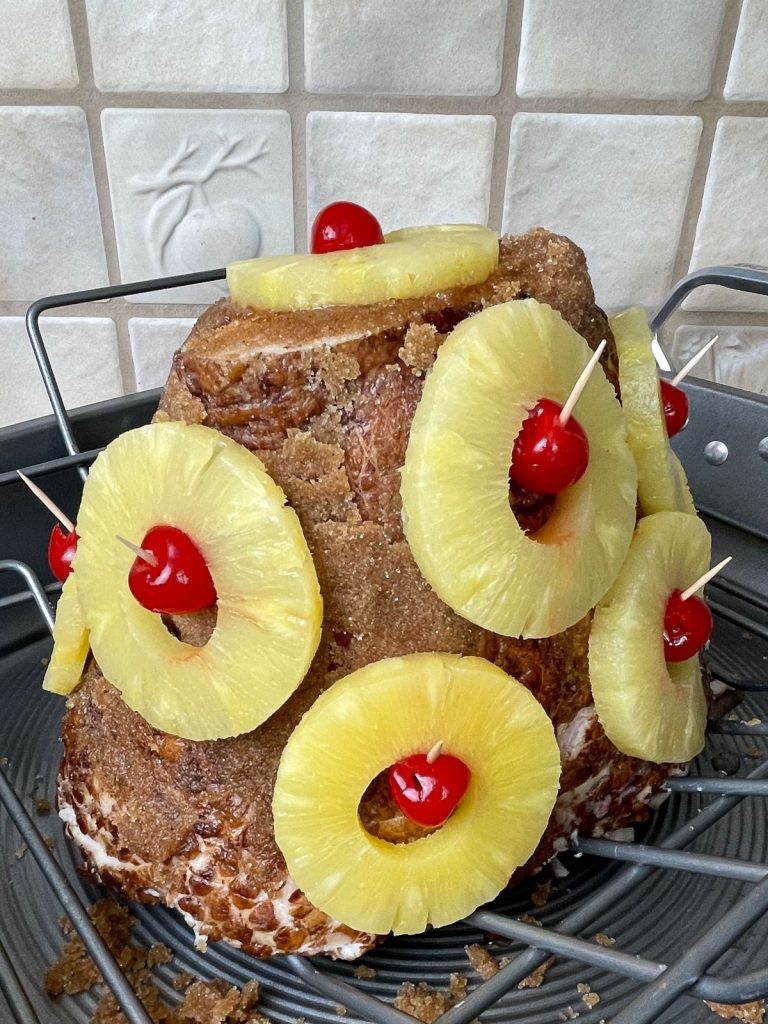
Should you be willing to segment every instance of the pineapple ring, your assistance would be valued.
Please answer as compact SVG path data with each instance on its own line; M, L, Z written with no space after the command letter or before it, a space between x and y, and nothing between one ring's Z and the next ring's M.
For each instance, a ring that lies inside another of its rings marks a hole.
M402 229L387 235L383 244L327 253L269 257L236 262L227 266L227 281L232 301L259 309L294 310L337 305L363 305L391 299L408 299L451 288L476 284L486 280L499 263L498 234L481 225L443 225L428 227Z
M683 590L706 571L710 562L711 541L707 529L699 519L683 512L659 512L640 520L627 559L613 588L596 607L589 642L589 671L596 712L609 739L625 754L658 763L688 761L703 749L707 710L698 655L676 664L664 661L663 636L664 615L669 594L676 589Z
M355 929L374 934L412 934L459 920L504 889L513 871L530 857L544 832L558 792L560 757L551 720L528 689L483 658L425 652L372 663L337 682L311 706L288 740L279 765L273 798L274 836L295 882L319 910ZM391 764L415 752L429 750L438 738L444 740L446 752L461 758L471 770L470 784L453 814L439 830L408 844L391 844L370 834L359 821L359 803L372 779Z
M54 645L44 678L43 689L61 695L66 695L73 691L81 680L83 669L89 648L89 634L85 624L80 606L76 581L74 573L70 573L64 583L57 605L53 635Z
M405 533L418 566L439 597L458 614L484 628L507 636L543 637L559 633L582 618L613 583L628 549L636 519L636 468L627 444L624 417L611 385L599 370L591 375L575 413L590 442L589 466L580 481L557 496L549 521L532 537L523 533L508 502L508 473L514 441L528 412L543 396L564 403L592 354L586 342L549 307L529 298L494 306L460 323L441 347L413 419L401 485Z
M78 519L80 539L74 561L81 606L95 660L128 705L158 729L194 740L217 739L253 730L282 705L304 678L320 639L322 604L314 565L295 512L285 504L285 496L256 457L241 445L208 427L178 423L157 423L122 434L99 455L86 482ZM167 630L160 616L140 606L128 588L128 572L135 556L114 538L117 533L140 544L147 530L160 522L176 526L190 535L207 561L218 595L216 628L202 648L183 643Z
M638 468L638 499L644 515L665 511L695 512L682 468L670 445L665 420L657 370L651 347L651 336L644 310L633 306L612 318L609 322L615 338L619 362L619 380L623 406L627 423L628 442Z

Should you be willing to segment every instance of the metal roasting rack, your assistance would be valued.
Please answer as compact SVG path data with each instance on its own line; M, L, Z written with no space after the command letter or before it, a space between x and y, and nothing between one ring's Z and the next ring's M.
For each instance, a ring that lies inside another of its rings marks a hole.
M480 940L508 961L493 978L470 985L468 995L440 1018L442 1024L467 1024L483 1013L483 1021L541 1023L579 1018L581 1024L715 1021L702 999L733 1005L768 996L768 814L764 803L768 789L768 547L768 399L703 382L686 381L692 411L691 424L675 440L699 508L713 535L714 556L735 554L728 572L710 583L707 596L717 621L709 658L715 677L743 692L743 701L728 715L710 723L706 749L684 777L671 777L664 786L670 797L641 830L643 842L575 836L555 875L555 889L547 905L536 909L529 901L532 882L505 895L459 924L421 936L388 941L365 958L377 970L376 980L356 978L353 964L289 956L258 962L221 943L204 957L191 951L190 934L174 913L158 907L136 907L141 941L164 941L175 951L175 965L158 970L158 986L169 995L175 973L184 967L204 977L214 975L239 984L254 976L263 984L262 1009L274 1022L332 1022L345 1007L347 1021L406 1024L414 1019L391 1005L403 980L445 985L452 970L471 975L463 946ZM67 414L42 338L41 314L57 308L222 279L224 270L213 271L53 296L34 302L27 314L28 332L55 418L0 433L0 492L4 518L11 517L12 550L23 555L0 561L0 616L5 619L0 645L0 805L0 1023L86 1022L93 1008L93 995L49 1001L42 992L42 975L61 945L55 919L62 908L93 958L130 1024L150 1024L149 1016L88 917L87 906L100 893L77 876L77 856L54 817L44 826L58 835L45 838L28 805L36 794L52 795L59 751L55 744L62 704L40 690L41 658L49 652L56 584L42 585L45 529L51 524L22 501L15 469L20 468L65 495L73 509L88 467L108 439L152 416L157 391ZM768 294L768 270L751 267L715 267L693 273L679 283L651 321L658 363L670 369L658 338L666 321L692 289L707 284ZM542 988L518 989L518 984L553 955L556 959ZM580 999L585 983L602 998L593 1008ZM615 946L594 941L599 931L616 937Z

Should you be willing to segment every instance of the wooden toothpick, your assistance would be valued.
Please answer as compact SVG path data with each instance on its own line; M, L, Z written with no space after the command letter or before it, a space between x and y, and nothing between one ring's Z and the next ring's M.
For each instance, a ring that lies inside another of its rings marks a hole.
M426 762L429 764L433 764L438 758L442 752L444 742L440 739L430 750L426 756Z
M75 526L71 521L55 503L27 476L21 470L17 470L17 474L30 490L39 500L59 521L67 530L70 534L75 531Z
M562 408L559 418L560 425L565 427L573 412L573 410L586 385L588 380L599 360L607 344L607 340L603 338L576 382L566 402Z
M121 542L138 557L154 567L158 567L159 561L155 555L150 551L134 544L122 536L115 535L117 540Z
M681 382L712 347L719 338L717 334L710 341L694 354L678 373L673 378L671 382L672 386L677 386Z
M705 573L681 594L681 601L687 600L692 596L717 574L732 560L732 556L728 556L712 568Z

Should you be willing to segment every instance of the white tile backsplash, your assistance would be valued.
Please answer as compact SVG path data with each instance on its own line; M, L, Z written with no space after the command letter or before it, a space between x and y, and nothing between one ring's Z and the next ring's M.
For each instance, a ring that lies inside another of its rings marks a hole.
M710 265L728 263L749 263L768 266L768 205L766 188L768 169L768 118L724 117L718 123L690 265L691 270ZM768 310L768 297L706 286L693 292L686 304L688 308L743 311Z
M726 0L613 0L525 0L517 88L521 97L583 97L657 99L697 99L709 92Z
M224 265L236 258L306 249L306 227L323 204L345 197L370 207L387 230L408 224L471 220L518 232L538 223L568 234L587 251L599 302L612 309L631 303L654 307L688 266L741 261L768 265L768 206L764 182L768 160L768 0L386 0L141 0L0 0L0 318L13 321L39 295ZM89 310L95 319L114 318L124 385L146 388L162 384L172 353L202 305L226 293L223 284L116 300ZM709 287L688 300L701 314L676 319L733 321L759 332L768 320L768 299ZM38 387L15 369L3 385L3 403L19 417L38 407ZM751 351L726 342L725 354L751 368ZM80 362L77 338L66 334L63 346ZM104 373L118 373L117 357L109 356Z
M66 0L0 0L0 89L66 89L78 84L78 75L68 9Z
M681 367L715 335L719 339L697 365L691 376L712 381L768 396L768 327L730 326L705 327L688 325L682 325L676 329L669 353L676 368Z
M538 224L572 237L586 251L598 303L611 309L632 304L653 306L662 299L670 283L701 127L697 117L567 114L523 114L513 118L504 210L504 230L518 233Z
M140 391L165 386L173 355L189 334L195 322L193 318L131 318L128 323L131 351L136 381L136 389Z
M403 226L436 223L461 222L486 223L488 214L495 119L487 116L451 116L390 113L340 113L315 111L307 118L307 183L309 223L325 204L342 199L359 203L375 213L385 232Z
M123 385L119 365L117 335L114 322L110 318L44 317L40 321L41 331L66 407L70 409L123 395ZM4 368L0 378L0 426L51 414L51 409L26 332L23 317L0 317L0 359Z
M291 136L290 118L286 111L130 109L109 108L102 113L102 124L121 273L124 281L213 269L238 259L294 251ZM225 293L224 282L138 296L135 301L211 302Z
M199 92L284 92L288 86L286 0L228 0L224 3L212 3L208 0L143 0L139 3L127 3L123 0L86 0L96 85L103 90L115 90Z
M0 290L4 299L28 301L47 294L106 284L106 263L89 140L84 111L75 107L0 106Z
M498 92L501 81L504 32L507 10L506 0L424 0L415 5L412 0L335 0L305 0L305 61L307 90L318 93L353 93L362 94L488 96Z
M724 92L725 97L730 100L768 100L768 4L763 0L744 0Z

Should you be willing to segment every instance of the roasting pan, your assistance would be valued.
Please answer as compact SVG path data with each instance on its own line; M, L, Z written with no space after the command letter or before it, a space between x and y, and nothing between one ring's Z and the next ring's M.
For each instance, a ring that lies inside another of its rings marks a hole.
M673 442L687 470L694 498L713 535L713 562L730 553L734 561L706 590L716 623L708 658L713 677L744 695L729 711L730 689L723 690L726 714L710 724L706 747L686 776L667 781L668 799L656 809L649 824L612 840L574 838L570 852L560 857L548 903L534 905L535 878L456 925L421 936L389 940L363 959L376 976L358 979L354 964L289 956L258 962L221 943L203 955L193 951L191 933L177 913L162 908L134 906L140 943L164 942L175 959L154 972L161 994L178 999L173 981L183 971L240 985L255 977L261 984L260 1010L275 1024L340 1021L403 1024L413 1020L391 1006L402 982L424 982L444 990L453 971L469 977L469 995L439 1019L445 1024L466 1024L480 1015L487 1022L542 1024L578 1019L581 1024L696 1024L718 1020L702 1000L735 1005L768 996L768 462L768 399L714 384L687 380L692 422ZM96 1006L96 992L50 1001L43 992L43 975L64 945L58 919L65 912L88 946L131 1024L148 1024L149 1019L89 922L86 909L101 892L79 878L76 853L54 812L41 815L40 799L53 802L63 703L40 688L58 584L50 584L45 551L52 520L19 483L15 470L23 467L64 509L75 511L87 466L101 448L122 431L149 421L159 398L157 390L66 413L45 351L40 316L46 310L223 278L221 270L57 296L35 302L27 314L28 330L55 415L0 431L0 911L0 1023L5 1024L86 1024ZM694 273L680 282L652 320L658 361L667 370L662 327L690 290L706 283L768 294L768 271L746 267L716 267ZM509 963L486 982L470 970L463 948L477 941ZM540 988L518 988L520 981L552 955L555 959ZM585 985L600 998L591 1008L582 999Z

